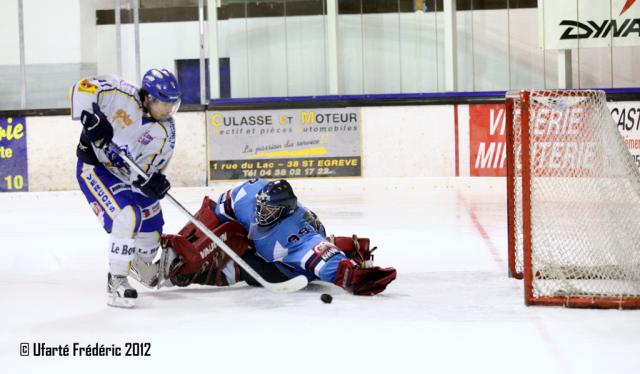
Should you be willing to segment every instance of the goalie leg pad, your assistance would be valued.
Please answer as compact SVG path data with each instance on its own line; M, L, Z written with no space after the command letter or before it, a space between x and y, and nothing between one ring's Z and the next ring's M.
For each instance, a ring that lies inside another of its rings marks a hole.
M204 234L199 238L196 232L187 237L180 235L164 235L162 241L163 250L173 249L177 256L163 271L165 278L171 279L174 284L184 286L193 283L221 286L237 279L228 279L222 271L230 260L229 256L224 252ZM220 238L236 253L240 256L244 255L251 243L246 237L246 232L241 225L235 222L227 222L211 230Z
M204 224L208 229L213 230L221 224L215 212L216 203L207 196L205 196L199 210L195 215L195 218ZM182 236L193 242L198 238L206 237L190 220L178 233L178 235Z

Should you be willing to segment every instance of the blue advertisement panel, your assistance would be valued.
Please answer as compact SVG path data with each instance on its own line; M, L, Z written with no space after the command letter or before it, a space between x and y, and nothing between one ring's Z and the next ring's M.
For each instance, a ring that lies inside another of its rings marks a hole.
M25 117L11 117L9 118L0 118L0 192L11 192L28 191L28 176L26 130L26 121Z

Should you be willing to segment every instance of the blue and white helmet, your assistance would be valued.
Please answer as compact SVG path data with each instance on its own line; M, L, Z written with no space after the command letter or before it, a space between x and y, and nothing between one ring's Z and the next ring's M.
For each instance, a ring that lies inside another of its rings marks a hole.
M285 180L276 180L271 182L264 186L256 196L256 211L255 222L260 226L270 226L291 215L297 209L297 198L290 184Z
M248 236L251 240L260 240L276 231L271 229L280 222L295 212L297 208L297 198L290 184L285 180L276 180L268 182L257 194L255 200L255 214L254 221L250 226Z
M181 91L178 82L175 76L166 69L151 69L144 74L142 81L142 88L148 92L153 98L166 102L175 102L181 99Z
M145 73L142 82L142 89L146 91L149 95L148 112L156 121L163 121L167 120L177 112L181 103L181 91L176 77L166 69L151 69Z

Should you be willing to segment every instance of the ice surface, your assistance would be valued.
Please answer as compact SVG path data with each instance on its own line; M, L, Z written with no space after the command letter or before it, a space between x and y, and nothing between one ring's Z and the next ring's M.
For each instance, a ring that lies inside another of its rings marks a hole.
M140 286L138 307L132 310L109 308L105 303L107 260L106 237L80 192L0 194L0 293L2 297L0 337L0 370L4 373L197 373L581 373L640 373L640 311L577 310L554 307L524 307L521 282L506 278L506 216L504 178L430 179L291 181L303 203L318 213L330 233L369 236L379 249L375 252L377 265L397 267L398 278L383 295L356 298L329 284L312 284L304 291L282 295L250 287L147 290ZM151 342L151 357L20 357L19 344L45 341L49 346L79 343L123 346L125 342ZM219 194L226 185L207 188L175 188L171 193L194 212L205 193ZM167 232L176 232L186 221L168 202L163 204ZM333 294L333 304L322 304L320 294Z

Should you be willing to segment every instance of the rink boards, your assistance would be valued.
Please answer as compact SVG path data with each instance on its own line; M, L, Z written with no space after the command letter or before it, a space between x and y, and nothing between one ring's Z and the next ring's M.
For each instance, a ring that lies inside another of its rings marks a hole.
M349 108L351 112L359 113L360 143L343 157L323 157L326 164L356 166L358 171L339 174L349 178L415 177L506 176L505 121L504 104L471 104L467 105L434 105ZM80 130L79 123L71 121L68 116L37 116L24 118L26 146L12 152L12 157L26 159L28 174L23 177L28 183L22 190L41 191L74 190L78 188L75 178L75 150ZM217 112L183 112L176 115L177 138L175 154L167 173L174 186L196 187L211 184L209 170L212 162L210 154L210 135L214 128L211 119ZM618 102L609 104L614 121L635 158L640 160L640 102ZM282 177L314 180L332 176L321 174L329 168L317 168L312 175L305 175L305 168L299 168L284 175L264 175L268 177ZM276 118L283 118L281 111L291 115L291 110L264 110ZM354 137L349 144L338 144L338 149L354 145ZM289 162L308 155L293 155ZM310 111L298 110L302 117ZM8 162L5 157L0 162Z

